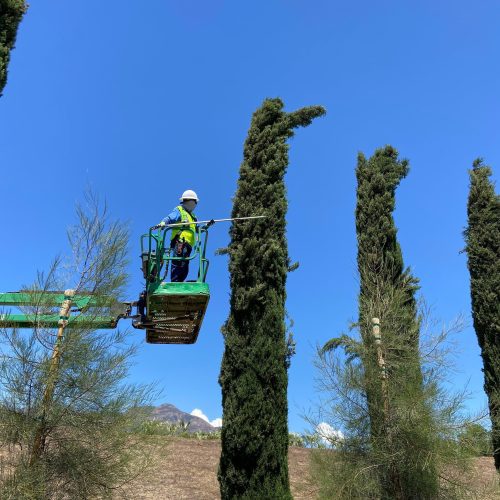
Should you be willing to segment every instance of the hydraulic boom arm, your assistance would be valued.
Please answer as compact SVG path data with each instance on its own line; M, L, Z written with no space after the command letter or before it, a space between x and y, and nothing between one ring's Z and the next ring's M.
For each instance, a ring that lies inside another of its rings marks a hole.
M8 311L0 311L0 327L13 328L27 328L40 327L57 328L60 317L52 308L59 307L65 299L64 292L56 291L52 292L42 291L23 291L19 292L0 293L0 305L29 309L27 313L19 314L12 314ZM120 318L131 317L131 310L135 302L119 302L114 299L106 297L98 297L90 293L77 293L71 300L72 311L79 314L74 315L69 319L68 326L76 325L97 329L115 329Z

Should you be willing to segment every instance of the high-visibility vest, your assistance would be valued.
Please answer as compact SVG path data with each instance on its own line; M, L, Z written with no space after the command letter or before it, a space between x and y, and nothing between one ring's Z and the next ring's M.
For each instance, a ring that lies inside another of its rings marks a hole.
M177 227L172 229L171 241L177 237L187 243L193 247L195 243L196 239L196 224L189 224L189 225ZM180 205L176 207L179 211L182 219L178 222L187 222L191 223L197 221L195 214L191 214Z

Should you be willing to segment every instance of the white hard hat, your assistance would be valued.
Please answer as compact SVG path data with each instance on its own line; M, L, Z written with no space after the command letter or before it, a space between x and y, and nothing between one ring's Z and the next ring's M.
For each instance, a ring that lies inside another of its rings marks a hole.
M187 200L195 200L197 203L199 200L195 191L191 190L187 190L183 192L180 198L180 201Z

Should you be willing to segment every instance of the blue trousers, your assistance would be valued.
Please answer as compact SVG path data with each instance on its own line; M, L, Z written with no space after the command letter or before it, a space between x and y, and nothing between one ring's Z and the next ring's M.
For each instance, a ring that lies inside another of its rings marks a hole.
M171 260L171 282L181 282L185 281L189 271L189 260ZM179 242L175 240L171 242L171 255L174 257L181 257L186 258L190 256L192 249L191 245L185 242Z

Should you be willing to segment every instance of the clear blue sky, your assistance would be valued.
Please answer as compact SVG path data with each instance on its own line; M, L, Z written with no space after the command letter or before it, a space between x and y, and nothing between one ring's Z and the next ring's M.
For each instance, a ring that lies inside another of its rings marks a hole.
M473 3L461 0L405 2L398 1L268 0L152 0L148 2L33 0L19 31L16 50L12 54L8 83L0 102L0 205L3 216L0 291L11 291L30 281L66 245L64 229L74 221L74 207L88 184L107 199L113 216L130 222L132 234L129 299L134 299L142 286L137 242L140 234L171 211L183 189L196 189L201 199L197 215L208 218L229 216L250 117L265 97L281 97L290 111L306 105L322 104L329 114L297 132L290 149L288 235L291 258L301 262L300 269L289 276L287 308L294 320L298 352L292 361L289 384L290 429L299 431L306 427L299 414L315 404L313 348L345 329L357 312L354 167L358 150L368 155L389 142L411 161L411 172L398 190L396 218L405 261L421 280L422 292L439 317L448 322L460 312L470 316L470 298L462 231L466 222L467 170L478 155L500 172L499 120L500 112L500 3L490 0ZM135 381L158 381L165 391L158 402L171 402L183 410L202 409L210 419L221 416L221 396L217 378L224 345L219 326L227 319L229 291L226 257L212 257L209 279L213 295L199 340L195 346L154 346L143 344L130 378ZM469 407L474 410L485 405L479 349L471 326L458 337L460 373L452 375L458 388L468 381L473 397ZM211 251L228 243L227 226L218 225L211 231ZM323 228L320 251L305 237L312 221Z

